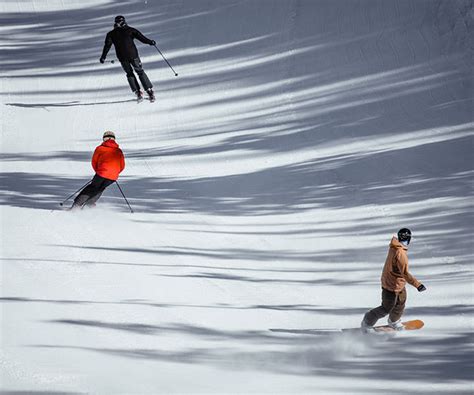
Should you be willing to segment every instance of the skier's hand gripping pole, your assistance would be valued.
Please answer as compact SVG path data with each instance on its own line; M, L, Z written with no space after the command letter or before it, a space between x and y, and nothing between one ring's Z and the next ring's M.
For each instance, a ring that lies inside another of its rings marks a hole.
M114 64L115 62L115 60L105 60L105 58L100 58L99 62L102 64L107 63L109 63Z

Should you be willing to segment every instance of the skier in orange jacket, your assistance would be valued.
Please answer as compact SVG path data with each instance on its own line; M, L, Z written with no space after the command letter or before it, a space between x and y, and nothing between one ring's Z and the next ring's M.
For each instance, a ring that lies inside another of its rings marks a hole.
M401 319L404 310L407 297L405 286L408 283L416 288L420 292L425 291L426 287L408 272L408 260L407 251L411 238L411 232L408 228L403 228L398 231L397 237L393 237L390 243L389 251L386 259L381 278L382 290L382 302L380 306L368 311L365 315L361 325L362 330L366 332L372 331L375 323L381 318L389 314L388 325L397 330L404 329Z
M91 181L81 192L75 199L71 209L83 208L85 206L94 206L106 188L116 181L125 167L125 161L123 153L116 142L114 133L110 131L106 131L103 136L103 143L96 148L93 155L91 163L93 168L96 173Z

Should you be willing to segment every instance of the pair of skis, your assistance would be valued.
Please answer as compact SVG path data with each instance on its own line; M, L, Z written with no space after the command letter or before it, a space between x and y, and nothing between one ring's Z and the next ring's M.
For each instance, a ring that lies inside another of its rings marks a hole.
M150 102L151 103L155 102L155 96L153 92L151 93L146 92L148 93L148 99ZM140 90L140 95L137 95L137 102L138 104L142 102L143 102L144 98L145 99L143 94L142 94Z

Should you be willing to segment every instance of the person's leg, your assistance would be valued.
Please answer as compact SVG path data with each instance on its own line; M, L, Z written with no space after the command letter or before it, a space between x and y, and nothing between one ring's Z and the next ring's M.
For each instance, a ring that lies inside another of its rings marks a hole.
M114 181L100 177L101 181L95 193L96 194L91 195L87 201L85 203L86 206L94 206L103 193L107 187L111 185Z
M132 66L135 71L136 72L145 91L151 90L153 86L146 74L143 68L140 58L135 58L131 63Z
M122 68L123 68L126 74L128 82L132 91L135 93L139 91L140 87L136 78L133 72L132 64L128 61L121 61Z
M405 307L407 297L407 293L405 288L397 295L397 299L395 305L392 309L389 314L389 320L393 323L395 323L400 320L403 314Z
M90 184L85 187L74 200L74 202L72 208L79 207L83 207L84 204L89 200L91 196L95 195L100 187L102 177L95 175L91 181Z
M373 326L381 318L389 314L394 307L396 303L397 299L397 294L388 290L382 289L382 302L380 306L373 309L367 312L364 317L363 322L366 326Z

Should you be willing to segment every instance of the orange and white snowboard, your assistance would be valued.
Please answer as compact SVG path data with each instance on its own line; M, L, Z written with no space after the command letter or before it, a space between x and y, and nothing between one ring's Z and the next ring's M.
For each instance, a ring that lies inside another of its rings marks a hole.
M416 330L420 329L424 326L424 322L420 320L412 320L403 322L402 323L404 327L404 330ZM374 329L377 332L397 332L397 330L392 328L388 325L383 325L379 326L375 326Z
M274 332L287 333L298 334L313 335L311 334L318 335L325 334L335 332L341 332L358 333L362 331L360 327L356 328L332 329L302 329L280 328L281 329L273 328L269 330ZM420 329L424 326L424 322L420 320L410 320L402 323L404 326L404 330L416 330ZM387 325L380 325L374 327L375 332L382 333L394 333L399 332Z

